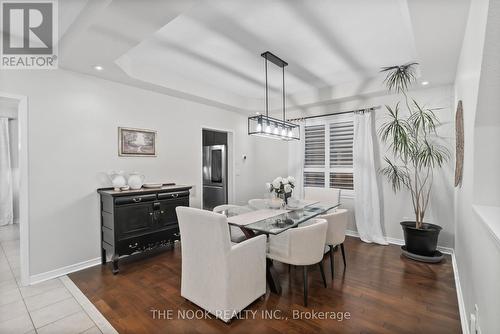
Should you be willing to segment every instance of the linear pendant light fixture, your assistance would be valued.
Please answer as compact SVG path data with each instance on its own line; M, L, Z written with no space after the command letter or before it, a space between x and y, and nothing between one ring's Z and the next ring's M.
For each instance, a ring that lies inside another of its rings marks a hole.
M266 51L260 55L265 59L265 89L265 101L266 105L265 107L266 113L248 117L248 134L283 140L300 140L300 125L286 121L285 112L285 75L284 68L289 64L270 52ZM277 66L282 68L282 105L283 119L281 120L269 116L269 98L268 75L268 63L269 61Z

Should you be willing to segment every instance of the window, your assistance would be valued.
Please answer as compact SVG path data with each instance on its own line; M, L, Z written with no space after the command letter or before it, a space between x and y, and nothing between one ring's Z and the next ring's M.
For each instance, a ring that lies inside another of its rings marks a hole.
M353 144L354 128L353 126L352 113L349 118L338 121L332 121L329 125L329 149L330 177L329 184L330 188L337 188L351 190L353 189Z
M304 186L307 187L319 187L323 188L325 183L325 173L323 172L309 172L305 171L304 174Z
M304 187L332 188L338 188L346 190L353 190L353 123L352 114L331 117L311 123L305 127L305 149L304 172Z
M305 131L305 167L312 167L310 168L320 167L320 168L325 166L325 125L319 125L315 126L306 126Z

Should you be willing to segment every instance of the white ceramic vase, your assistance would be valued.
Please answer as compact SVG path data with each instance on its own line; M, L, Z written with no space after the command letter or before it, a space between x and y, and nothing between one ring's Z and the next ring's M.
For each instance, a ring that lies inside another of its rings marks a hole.
M111 171L108 175L111 181L115 191L120 191L120 188L126 186L127 184L127 182L123 174L124 174L123 171Z
M132 190L138 190L142 188L144 182L145 176L139 173L135 172L129 174L128 183L128 184Z

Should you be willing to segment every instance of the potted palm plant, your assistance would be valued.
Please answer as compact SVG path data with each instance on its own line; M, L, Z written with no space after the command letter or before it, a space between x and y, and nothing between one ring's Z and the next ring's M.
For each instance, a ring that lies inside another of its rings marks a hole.
M385 176L396 193L402 190L408 190L411 195L412 204L415 215L415 220L401 222L404 233L406 251L410 253L425 257L432 257L436 252L438 238L441 227L437 225L425 222L425 217L433 184L433 176L436 169L441 168L449 158L449 151L444 145L440 144L437 129L440 123L435 114L436 109L426 108L408 95L408 89L416 81L415 70L416 63L409 63L404 65L381 68L381 72L387 73L385 81L388 91L400 94L402 100L392 107L386 105L387 113L386 118L379 129L380 138L387 146L391 157L385 157L385 165L380 172Z

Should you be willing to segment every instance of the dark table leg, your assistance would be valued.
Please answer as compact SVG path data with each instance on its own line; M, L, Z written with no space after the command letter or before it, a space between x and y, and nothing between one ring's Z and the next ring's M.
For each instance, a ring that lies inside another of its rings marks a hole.
M278 274L273 266L271 259L267 259L266 264L266 278L271 292L278 294L281 294L281 290L282 291ZM247 229L241 226L240 227L242 231L245 235L247 239L254 237L257 235L253 230Z
M281 294L281 290L282 291L279 279L279 276L275 269L271 260L267 258L266 267L266 276L269 287L271 292L278 294Z
M244 234L247 239L248 239L252 238L256 236L255 232L253 230L247 229L241 226L240 227L240 228Z

